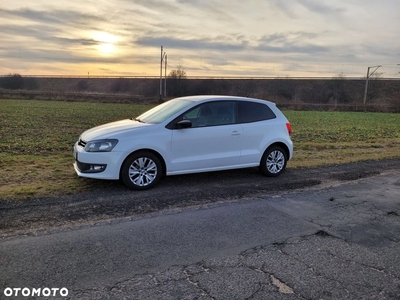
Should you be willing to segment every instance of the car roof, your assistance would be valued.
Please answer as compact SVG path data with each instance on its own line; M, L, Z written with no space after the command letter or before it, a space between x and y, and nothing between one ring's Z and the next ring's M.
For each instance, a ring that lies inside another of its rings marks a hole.
M179 99L198 103L212 101L233 101L231 100L238 101L238 100L245 101L251 101L256 102L267 103L275 105L275 103L267 100L252 98L236 96L220 95L198 95L194 96L189 96L172 99L175 100Z

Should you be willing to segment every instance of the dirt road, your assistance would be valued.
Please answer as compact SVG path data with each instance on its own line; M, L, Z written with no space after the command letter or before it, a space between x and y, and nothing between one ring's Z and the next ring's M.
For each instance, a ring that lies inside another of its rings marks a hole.
M286 172L277 178L267 178L261 175L256 168L239 170L167 177L163 179L160 185L151 190L141 192L131 191L118 182L114 184L105 183L104 189L97 188L86 193L56 198L44 198L21 201L0 201L0 237L5 238L22 234L37 235L56 230L67 230L71 227L82 226L90 226L97 223L112 222L118 222L119 218L130 217L136 218L144 214L152 213L156 214L166 210L178 210L191 206L204 206L211 203L233 201L249 197L259 197L272 195L297 189L320 188L368 177L400 168L400 159L394 160L370 161L333 166L313 168L288 168Z

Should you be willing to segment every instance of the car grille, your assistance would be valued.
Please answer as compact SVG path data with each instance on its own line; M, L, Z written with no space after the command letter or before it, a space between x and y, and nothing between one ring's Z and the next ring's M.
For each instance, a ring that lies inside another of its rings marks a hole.
M86 142L81 139L79 139L78 144L80 146L84 148L85 148L85 147L87 143L88 142Z

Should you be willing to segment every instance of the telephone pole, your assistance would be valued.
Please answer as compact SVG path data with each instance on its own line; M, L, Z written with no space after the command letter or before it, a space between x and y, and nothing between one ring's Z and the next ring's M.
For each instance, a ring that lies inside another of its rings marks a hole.
M166 76L167 72L167 56L165 53L165 64L164 79L164 97L168 96L167 95L167 74Z
M163 51L163 46L161 46L161 53L160 70L160 86L159 101L162 102L162 75L163 67L164 57L165 59L165 71L166 69L166 53L167 52Z
M366 82L365 86L364 99L363 98L364 111L366 111L367 94L368 90L368 82L370 77L381 67L383 67L380 65L378 66L374 66L368 67L367 72ZM371 69L374 68L374 69L370 74L370 69Z

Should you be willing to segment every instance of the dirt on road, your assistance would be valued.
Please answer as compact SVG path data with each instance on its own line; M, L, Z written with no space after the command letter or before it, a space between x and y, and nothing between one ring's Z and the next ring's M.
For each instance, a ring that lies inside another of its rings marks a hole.
M116 222L120 219L128 217L137 218L144 214L152 213L156 214L170 210L174 211L193 206L204 206L210 203L232 201L246 198L283 193L299 189L320 188L332 185L339 184L400 169L400 159L393 160L367 161L348 164L313 168L289 168L280 176L276 178L268 178L261 175L256 168L189 175L172 176L164 178L158 186L150 190L137 192L129 190L122 184L108 185L103 189L97 188L89 192L55 198L41 198L22 201L0 201L0 238L6 238L18 235L37 235L58 230L66 230L80 226L90 226L97 223Z

